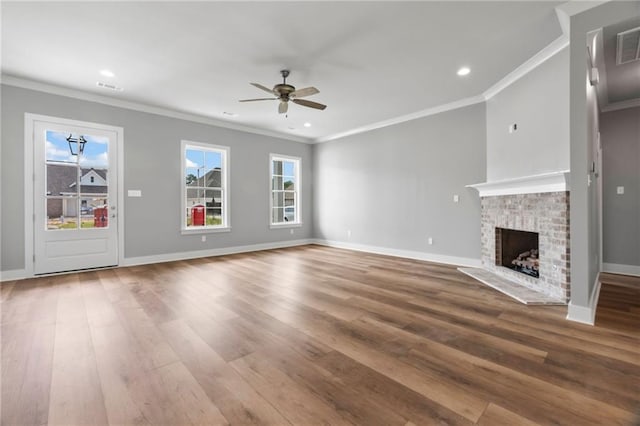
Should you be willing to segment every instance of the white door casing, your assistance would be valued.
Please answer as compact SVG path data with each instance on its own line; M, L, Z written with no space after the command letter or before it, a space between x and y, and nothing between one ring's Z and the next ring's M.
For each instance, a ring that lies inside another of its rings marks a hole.
M118 127L29 114L25 114L25 261L26 276L118 265L123 255L122 221L118 219L122 204L122 175L119 169L122 155L123 129ZM84 152L80 154L78 144L72 144L75 156L64 138L69 134L75 139L82 135L87 141Z

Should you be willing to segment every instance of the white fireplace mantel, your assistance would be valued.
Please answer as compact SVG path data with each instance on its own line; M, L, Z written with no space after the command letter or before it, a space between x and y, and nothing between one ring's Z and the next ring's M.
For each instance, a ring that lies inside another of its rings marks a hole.
M570 190L570 171L561 171L497 181L466 185L467 187L478 190L480 197L522 194L542 193L567 191Z

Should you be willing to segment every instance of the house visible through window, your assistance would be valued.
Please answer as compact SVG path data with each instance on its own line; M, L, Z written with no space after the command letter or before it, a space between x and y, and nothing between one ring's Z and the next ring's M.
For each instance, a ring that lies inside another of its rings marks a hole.
M272 154L270 157L271 181L271 225L275 225L300 224L300 159L295 157L291 157Z
M227 196L228 156L229 148L187 141L182 141L183 177L183 196L182 200L183 216L183 230L228 229L228 207Z

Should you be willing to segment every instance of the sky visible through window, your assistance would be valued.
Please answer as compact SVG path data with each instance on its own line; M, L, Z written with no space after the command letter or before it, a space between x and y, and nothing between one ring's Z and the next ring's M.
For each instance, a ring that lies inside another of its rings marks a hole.
M282 174L284 176L294 176L294 166L295 166L294 162L290 161L282 161L283 165L283 169ZM275 174L279 174L277 169L276 166L276 162L281 162L279 161L274 161L272 165L273 168L272 173Z
M57 132L48 130L46 133L46 161L80 164L83 168L108 169L108 138L89 135L82 135L87 142L82 155L72 155L67 141L68 133ZM73 147L75 152L79 151L77 147L74 143ZM80 135L72 134L73 138L77 138Z
M186 169L186 175L192 175L198 177L202 177L208 171L217 168L221 168L222 154L219 152L195 149L186 149L185 165Z

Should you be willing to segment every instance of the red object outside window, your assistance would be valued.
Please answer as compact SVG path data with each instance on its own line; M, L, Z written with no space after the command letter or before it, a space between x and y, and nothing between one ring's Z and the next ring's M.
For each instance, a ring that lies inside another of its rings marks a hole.
M108 225L108 211L107 206L102 206L104 207L96 207L93 209L94 217L94 227L98 228L101 227L107 227Z
M191 211L191 218L192 220L191 225L194 226L204 226L205 224L205 208L203 205L199 204L197 205L192 206Z

